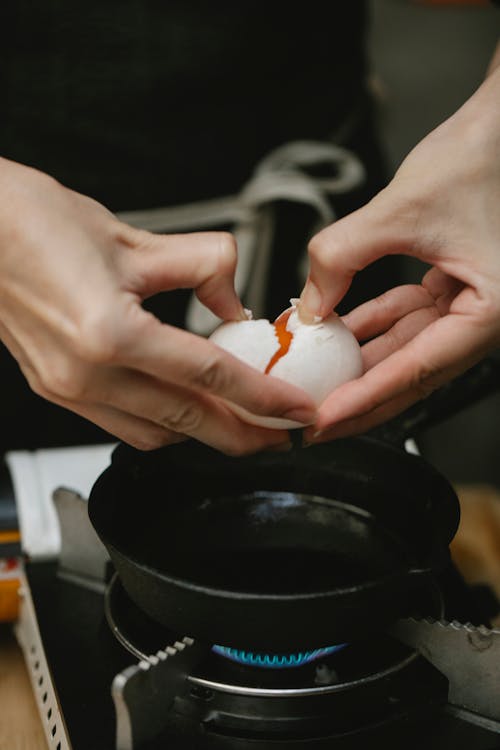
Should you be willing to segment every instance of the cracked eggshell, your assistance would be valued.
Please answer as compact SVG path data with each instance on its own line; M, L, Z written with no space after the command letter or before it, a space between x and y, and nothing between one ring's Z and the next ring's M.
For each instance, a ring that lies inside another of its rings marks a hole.
M221 324L209 337L211 341L232 354L244 362L264 373L269 361L279 345L273 325L266 319L254 320L227 322Z
M315 324L305 324L300 321L297 311L293 310L286 328L294 334L288 352L278 360L272 369L271 374L299 387L308 392L318 407L336 387L361 375L363 370L360 345L352 333L335 313Z
M294 335L287 352L276 361L269 374L304 389L319 406L332 391L340 385L361 375L363 371L361 349L355 337L335 313L316 323L306 324L300 321L296 308L293 307L285 328ZM280 346L274 325L266 320L260 319L237 322L227 322L218 327L210 337L211 341L263 373ZM305 426L301 423L280 418L255 415L228 401L229 407L244 420L252 424L279 429L288 429Z
M249 365L255 368L261 372L265 372L266 367L279 346L274 326L266 319L226 322L220 325L209 337L211 341ZM229 401L226 401L227 405L244 421L251 424L277 429L290 429L300 425L292 420L256 415Z

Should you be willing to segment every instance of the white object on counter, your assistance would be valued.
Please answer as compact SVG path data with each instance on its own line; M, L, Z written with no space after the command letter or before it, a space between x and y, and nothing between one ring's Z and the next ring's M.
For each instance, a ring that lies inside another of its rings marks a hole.
M13 484L21 534L21 544L23 552L32 559L40 560L54 558L59 555L61 544L59 523L52 497L54 490L61 486L76 491L86 499L94 483L110 462L111 453L116 444L56 448L31 451L11 451L4 456Z

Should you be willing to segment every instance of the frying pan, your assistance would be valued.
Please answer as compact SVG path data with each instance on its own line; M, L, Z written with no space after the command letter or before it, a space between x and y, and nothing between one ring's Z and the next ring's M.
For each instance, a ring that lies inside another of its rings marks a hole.
M280 652L331 645L361 638L401 616L408 615L436 574L449 563L448 546L459 524L458 498L449 482L422 458L404 451L404 439L426 426L499 387L498 363L486 360L457 380L374 433L283 453L263 452L249 457L229 457L192 440L145 454L123 444L115 449L111 464L95 482L89 500L89 515L94 528L105 545L127 593L144 612L169 629L210 643L269 652Z

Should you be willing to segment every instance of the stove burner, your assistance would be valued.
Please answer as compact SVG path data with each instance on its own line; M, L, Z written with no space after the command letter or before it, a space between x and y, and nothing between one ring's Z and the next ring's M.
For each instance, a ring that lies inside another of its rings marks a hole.
M212 651L221 656L242 665L270 669L278 669L299 667L309 663L328 656L343 648L348 644L340 644L338 645L290 654L263 654L216 645L213 646Z
M267 750L270 740L281 747L292 747L302 750L337 747L337 742L355 735L397 737L402 740L410 722L417 729L424 717L429 717L447 701L447 680L417 652L385 633L378 631L362 641L291 654L263 654L227 647L206 645L199 653L199 661L191 665L180 685L168 718L169 726L179 729L185 743L174 747L202 747ZM170 679L165 671L171 663L171 679L178 679L178 663L159 656L180 637L150 619L128 596L116 574L105 593L106 618L116 638L131 652L160 670L152 683L154 690L160 690L161 681ZM373 639L376 635L377 648L373 648Z
M122 585L116 572L105 594L105 613L107 621L114 635L125 648L140 659L148 660L150 656L176 640L177 635L151 619L131 602ZM211 650L215 654L239 665L277 670L301 667L319 659L328 657L344 648L347 644L338 645L288 654L257 653L214 644Z

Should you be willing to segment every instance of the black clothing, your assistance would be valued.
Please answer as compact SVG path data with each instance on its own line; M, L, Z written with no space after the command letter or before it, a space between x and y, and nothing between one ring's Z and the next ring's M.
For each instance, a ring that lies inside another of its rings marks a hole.
M0 151L3 156L38 167L70 187L105 203L112 211L178 203L237 191L248 177L255 163L274 147L295 138L324 138L362 102L366 78L365 35L367 23L365 3L354 0L333 13L330 5L316 0L294 8L289 4L218 1L206 3L183 0L117 0L76 2L15 0L0 9L4 82L2 89L3 111L0 124Z

